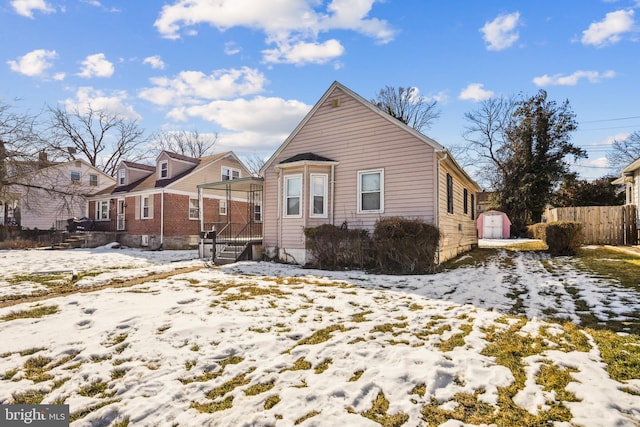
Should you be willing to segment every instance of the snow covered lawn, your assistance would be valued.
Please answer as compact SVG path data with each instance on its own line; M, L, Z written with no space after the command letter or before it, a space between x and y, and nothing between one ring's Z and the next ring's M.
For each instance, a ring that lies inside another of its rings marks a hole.
M637 292L575 270L569 259L549 259L537 253L511 253L500 249L481 267L466 267L430 276L378 276L357 272L325 272L269 263L239 263L221 268L209 268L191 252L149 252L103 248L94 250L0 251L0 403L69 403L73 426L271 426L373 426L464 425L530 425L554 421L556 426L632 426L640 424L640 379L610 374L598 344L603 337L594 331L544 319L565 319L578 324L587 314L601 323L634 324L640 311L640 296ZM60 284L68 289L71 274L78 280L73 285L85 289L138 277L142 283L7 305L12 295L45 294ZM202 268L158 280L149 275L186 267ZM637 337L631 334L629 348L637 352ZM29 274L56 271L52 276Z

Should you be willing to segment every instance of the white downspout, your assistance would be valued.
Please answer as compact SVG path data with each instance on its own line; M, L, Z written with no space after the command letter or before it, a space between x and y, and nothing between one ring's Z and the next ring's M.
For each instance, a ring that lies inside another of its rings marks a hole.
M160 236L160 247L163 248L164 232L164 188L161 193L161 209Z
M333 163L331 166L331 173L330 192L331 190L330 199L330 224L335 226L334 222L335 194L334 195L335 187L335 166Z

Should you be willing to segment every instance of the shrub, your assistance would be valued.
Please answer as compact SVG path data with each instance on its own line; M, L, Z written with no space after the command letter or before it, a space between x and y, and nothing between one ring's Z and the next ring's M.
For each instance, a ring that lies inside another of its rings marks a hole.
M373 253L376 264L376 270L383 273L402 274L419 274L432 273L437 270L436 253L439 244L440 234L439 229L433 225L427 224L419 220L414 220L398 217L388 217L380 220L376 223L372 237L372 243Z
M582 242L582 225L580 222L566 221L559 221L547 224L545 241L552 256L565 255L574 255Z
M346 222L340 227L329 224L324 224L317 227L309 227L304 229L308 249L310 250L314 262L312 264L317 267L323 269L368 268L371 264L371 259L369 255L370 247L370 239L368 231L361 229L349 229Z
M534 239L536 239L544 241L546 240L546 231L547 223L537 223L529 226L528 227L528 236Z

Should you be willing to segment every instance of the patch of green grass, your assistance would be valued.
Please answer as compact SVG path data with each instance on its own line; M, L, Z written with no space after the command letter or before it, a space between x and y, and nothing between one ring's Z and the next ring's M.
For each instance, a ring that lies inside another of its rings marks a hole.
M103 345L107 346L108 347L114 346L121 343L125 341L128 336L128 334L127 333L123 333L118 335L110 337L109 338Z
M10 403L13 404L40 404L44 398L48 393L48 391L40 389L34 390L28 390L24 392L20 393L13 393Z
M345 332L346 328L342 325L331 325L331 326L315 331L312 335L306 338L299 340L296 344L296 346L305 345L314 345L322 343L327 341L332 338L332 333L336 331Z
M369 419L385 427L397 427L401 426L407 422L409 418L409 415L401 412L394 414L388 414L389 406L389 402L382 391L380 391L373 402L372 407L368 410L362 412L361 416Z
M223 374L225 369L227 365L232 364L237 364L241 363L244 359L238 356L230 356L216 363L220 366L220 369L216 371L209 371L205 372L201 375L196 377L186 378L180 378L179 381L183 384L188 384L194 382L206 382L216 378Z
M78 388L78 392L81 396L90 397L94 397L100 395L104 396L107 389L107 383L99 380L94 380L88 385Z
M46 348L44 347L35 347L27 349L26 349L19 352L20 355L23 356L31 355L41 351L46 350Z
M78 420L83 418L89 414L111 404L121 401L117 399L110 399L108 400L102 401L94 405L91 405L75 412L71 413L69 418L70 424Z
M29 359L24 363L25 378L37 383L38 382L46 381L51 379L54 377L47 373L47 366L52 360L51 358L42 356L37 356Z
M369 320L365 318L367 317L366 316L373 313L373 311L369 310L362 312L353 314L351 318L351 321L359 323L360 322L364 322Z
M617 280L624 286L640 291L640 268L638 268L639 257L623 252L602 247L595 249L579 249L576 256L579 261L576 265L577 267L604 277Z
M185 363L185 368L187 371L191 370L192 367L196 366L197 362L197 360L195 359L191 360L187 360Z
M127 417L119 421L114 422L111 427L128 427L130 422L129 418Z
M69 380L72 378L70 377L64 377L54 381L51 388L52 391L60 387Z
M376 325L370 332L371 333L381 332L382 333L390 333L394 336L397 336L404 332L404 329L407 328L408 324L406 321L401 323L385 323L380 325ZM397 328L400 331L396 331Z
M206 394L206 397L213 400L226 394L236 388L247 384L251 381L245 377L246 375L254 371L256 368L251 368L250 370L244 373L238 375L234 377L234 378L211 390Z
M587 332L592 336L600 351L602 359L607 365L607 371L612 379L621 382L623 382L635 379L640 379L640 337L636 335L622 335L606 330L598 330L588 329Z
M424 307L421 305L416 303L412 303L409 307L409 310L412 311L419 311L423 309Z
M196 343L194 343L190 348L191 351L196 352L200 350L200 346Z
M454 349L465 345L465 337L471 333L473 326L472 324L464 324L459 327L462 332L453 335L449 338L441 342L436 345L441 351L446 352L451 351Z
M269 410L279 403L281 400L279 396L280 395L271 395L265 400L264 407L265 410Z
M2 377L2 380L11 380L19 370L18 368L14 368L14 369L7 370Z
M273 379L268 382L256 384L247 388L245 391L245 395L250 396L252 396L260 394L268 391L272 389L275 385L275 380Z
M315 410L313 410L304 415L296 420L295 419L294 425L298 425L307 420L308 419L309 419L320 414L320 412Z
M442 264L442 267L446 270L453 270L458 268L482 266L486 264L498 254L498 250L494 248L476 248L462 255L449 260Z
M304 370L308 370L312 368L312 364L306 360L305 360L303 356L295 361L292 367L282 369L280 372L291 371Z
M119 379L124 377L127 371L127 369L121 368L116 368L111 371L111 379L114 380Z
M423 383L419 383L421 384L417 384L411 391L410 394L414 394L419 396L423 398L426 392L426 385Z
M171 325L162 325L156 329L156 334L161 334L163 333L167 330L171 328Z
M354 374L348 380L348 382L355 382L359 380L365 371L363 370L358 370L354 372Z
M333 359L329 358L325 358L322 362L315 366L314 371L316 374L320 374L327 370L329 367L332 362L333 364Z
M573 393L566 390L567 385L576 380L570 375L580 371L570 368L562 368L550 363L541 365L540 371L536 379L536 383L541 385L545 391L551 391L555 392L556 398L561 401L565 401L574 402L579 401Z
M59 311L57 305L50 306L37 306L28 310L24 310L13 312L13 311L8 314L4 316L0 317L0 320L4 321L8 321L17 319L32 318L39 318L57 313Z
M234 396L229 396L222 401L216 402L210 402L204 403L192 402L190 407L195 409L202 413L213 413L232 408Z

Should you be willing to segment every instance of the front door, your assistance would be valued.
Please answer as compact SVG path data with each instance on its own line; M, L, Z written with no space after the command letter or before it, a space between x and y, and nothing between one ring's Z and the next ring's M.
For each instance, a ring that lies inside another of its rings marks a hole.
M126 206L125 203L125 199L118 199L117 202L117 231L124 231L125 229L125 210Z

